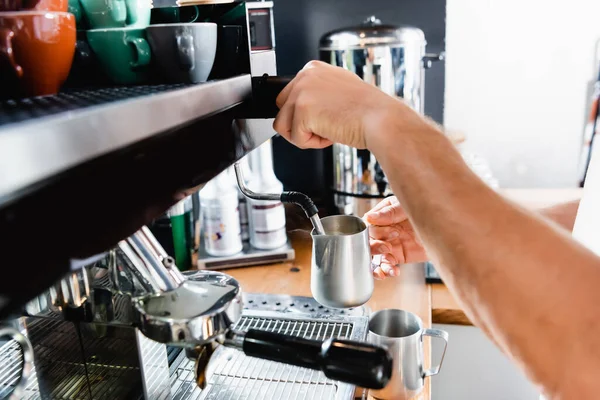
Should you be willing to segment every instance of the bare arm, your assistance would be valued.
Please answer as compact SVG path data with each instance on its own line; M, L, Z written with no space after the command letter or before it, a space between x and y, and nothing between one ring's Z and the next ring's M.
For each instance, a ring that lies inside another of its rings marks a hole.
M546 218L554 222L568 231L572 232L575 220L579 206L580 200L575 200L569 202L556 205L538 210L539 213Z
M411 224L450 290L455 294L472 320L492 337L497 344L520 365L533 380L543 386L545 394L560 399L595 398L600 390L600 336L597 332L600 322L597 290L600 283L600 258L573 240L567 232L536 213L524 209L498 195L473 174L450 142L435 125L425 120L402 102L388 96L362 81L350 72L319 63L310 63L278 97L280 112L273 126L279 133L301 148L319 148L337 142L360 148L369 147L381 164Z
M600 313L595 306L597 302L597 286L600 282L600 260L570 238L567 234L533 213L507 201L487 187L469 170L451 144L434 125L423 123L413 131L400 135L403 130L393 108L380 127L397 125L394 135L385 135L376 127L369 144L387 175L396 194L447 285L458 298L471 318L491 334L504 351L521 364L531 378L543 385L547 394L559 398L593 398L600 389L597 374L600 369L600 336L596 333L600 320Z

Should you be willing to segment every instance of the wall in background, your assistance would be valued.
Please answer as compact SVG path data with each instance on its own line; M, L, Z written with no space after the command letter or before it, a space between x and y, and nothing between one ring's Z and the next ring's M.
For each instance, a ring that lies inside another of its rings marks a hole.
M446 129L460 131L466 134L468 147L487 158L502 187L558 187L575 186L584 124L587 112L589 86L597 74L596 44L600 37L600 2L593 0L577 0L569 3L540 0L521 1L517 0L492 1L488 0L447 0L447 20L446 43L447 56L444 122Z
M296 74L309 60L318 59L318 45L320 37L326 32L339 28L358 25L369 16L375 15L385 23L398 25L402 24L416 26L424 31L428 42L427 51L436 53L444 49L446 0L274 0L274 7L277 63L279 75ZM325 191L325 177L332 173L323 169L327 150L298 150L280 138L273 141L275 167L276 173L287 189L302 190L314 196L318 196ZM433 68L427 71L425 90L425 112L437 121L442 122L444 106L444 63L436 63Z
M539 392L525 377L519 369L484 335L480 329L474 327L451 325L434 325L434 328L446 330L449 334L449 344L440 374L432 378L432 400L458 400L469 399L502 400L539 400ZM438 363L443 351L442 341L438 340L432 340L432 362Z

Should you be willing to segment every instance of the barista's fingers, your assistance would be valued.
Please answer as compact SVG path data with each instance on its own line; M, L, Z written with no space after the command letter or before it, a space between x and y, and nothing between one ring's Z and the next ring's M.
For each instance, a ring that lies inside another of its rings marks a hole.
M385 278L386 276L384 272L382 271L381 267L378 267L373 270L373 277L376 279L380 280Z
M293 121L294 115L294 106L291 102L283 106L280 110L275 119L273 125L273 129L277 132L287 140L292 142L291 135Z
M386 263L382 263L380 267L380 268L385 275L393 277L398 276L399 272L399 267L391 265Z
M284 106L293 90L299 78L295 78L287 84L279 94L276 99L276 104L279 109L280 109Z
M391 244L385 241L373 239L370 239L369 242L371 250L372 255L385 254L389 253L391 252L393 248Z
M299 81L312 73L313 72L307 72L312 69L321 68L325 66L329 66L330 64L319 61L309 61L297 75L289 84L285 86L276 99L276 105L281 109L288 100L291 93L293 93L296 85Z
M391 254L387 254L382 257L381 265L380 266L382 270L386 275L391 276L399 276L400 270L399 263L396 257Z
M301 149L319 149L327 147L331 145L331 141L314 133L307 127L307 123L313 113L317 112L311 98L309 93L301 93L295 100L295 105L291 133L291 142Z
M370 210L366 213L365 212L365 217L366 217L370 214L379 210L384 207L388 206L392 204L393 199L396 199L395 196L390 196L392 197L387 197L382 200L378 203Z
M386 205L375 211L375 210L369 212L365 215L367 222L373 225L389 225L400 222L408 218L404 210L397 201L393 202L395 198L390 198L390 204Z
M407 233L403 231L401 226L396 224L392 225L384 226L369 225L369 237L373 239L381 240L386 241L393 241L403 236L407 237Z

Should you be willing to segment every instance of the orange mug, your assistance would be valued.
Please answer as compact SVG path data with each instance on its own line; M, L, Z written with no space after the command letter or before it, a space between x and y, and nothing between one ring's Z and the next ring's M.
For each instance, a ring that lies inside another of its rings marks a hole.
M27 10L36 11L68 12L68 0L0 0L0 12L15 11L25 11Z
M64 12L48 12L25 11L21 12L6 12L0 13L0 97L25 97L55 94L68 76L75 50L76 34L75 18L72 14Z

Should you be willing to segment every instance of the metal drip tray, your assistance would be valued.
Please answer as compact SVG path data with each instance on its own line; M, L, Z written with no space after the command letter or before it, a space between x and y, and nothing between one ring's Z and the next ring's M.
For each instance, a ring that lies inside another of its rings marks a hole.
M213 356L207 370L208 385L199 398L206 400L229 399L233 400L252 399L270 400L281 399L295 399L299 400L318 399L353 399L355 386L330 380L322 372L246 356L241 351L220 346ZM242 318L236 325L236 329L243 330L256 329L320 340L333 337L355 340L365 340L368 332L368 309L364 307L342 310L328 308L321 305L311 298L280 295L247 294L244 298L245 307Z
M246 356L237 350L220 346L213 355L207 370L208 386L202 391L195 382L194 361L189 360L181 349L169 347L166 352L168 357L171 392L170 398L174 400L192 400L293 399L297 400L320 399L353 399L355 386L330 380L321 372ZM77 333L73 331L60 331L58 335L48 335L49 331L59 330L60 321L51 319L40 319L28 324L28 335L31 339L45 331L46 335L34 351L41 351L55 361L50 365L35 366L50 372L68 369L70 378L57 387L47 388L39 382L34 369L23 394L23 399L76 399L83 398L102 399L127 398L117 390L125 390L132 382L136 366L124 363L119 357L135 349L124 349L116 336L110 347L112 358L104 360L93 360L84 364L72 350L77 346ZM235 328L240 330L257 329L321 340L331 337L344 338L354 340L365 340L368 330L368 310L364 307L344 310L332 309L321 306L312 298L279 295L245 294L244 301L246 306ZM14 343L8 342L0 346L0 360L3 366L0 373L0 395L9 390L16 382L20 368L15 369L20 355ZM149 343L143 347L155 352L163 346L144 338ZM86 381L94 383L88 392L82 392ZM150 399L165 399L170 397L159 396Z
M344 384L330 380L322 372L249 357L239 351L224 347L219 347L213 356L208 368L209 383L202 398L211 400L226 399L251 399L255 398L266 399L342 399L351 398L354 389L353 385ZM352 321L334 317L330 320L280 319L278 315L267 312L243 317L235 327L240 330L257 329L321 340L331 337L351 339L356 328Z

